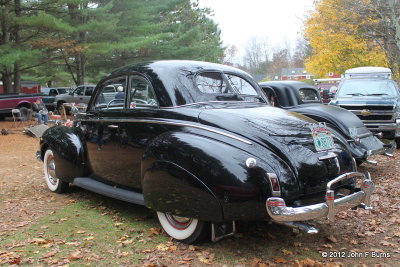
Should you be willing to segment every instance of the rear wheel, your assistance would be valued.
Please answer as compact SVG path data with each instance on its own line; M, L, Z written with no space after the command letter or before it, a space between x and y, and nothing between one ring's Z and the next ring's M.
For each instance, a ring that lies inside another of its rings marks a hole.
M44 169L45 179L48 187L52 192L61 193L65 192L68 188L69 187L69 183L61 180L56 177L56 166L54 158L54 154L52 150L48 149L45 154L44 157Z
M158 219L162 227L166 233L175 239L187 244L197 243L202 241L209 237L210 237L210 227L209 223L204 222L197 219L177 216L173 215L169 213L157 212Z

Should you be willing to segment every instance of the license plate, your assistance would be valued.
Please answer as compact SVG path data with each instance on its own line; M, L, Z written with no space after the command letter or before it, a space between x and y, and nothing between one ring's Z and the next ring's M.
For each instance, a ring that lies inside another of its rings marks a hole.
M323 127L325 125L320 125L317 127L311 127L313 140L314 140L314 145L317 151L321 151L333 149L334 147L334 141L332 135L332 133L327 128Z

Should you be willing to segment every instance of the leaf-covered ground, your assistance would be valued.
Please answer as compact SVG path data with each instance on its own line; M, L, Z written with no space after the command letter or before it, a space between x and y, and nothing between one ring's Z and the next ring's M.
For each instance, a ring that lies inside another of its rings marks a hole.
M279 225L262 222L238 223L238 232L235 236L216 243L206 243L194 246L188 246L172 240L161 230L154 212L143 207L132 205L105 197L74 187L70 193L61 195L50 193L46 188L43 176L42 164L35 159L34 155L38 147L38 140L17 132L0 138L0 265L67 266L285 266L397 266L400 259L399 168L400 154L396 150L395 159L379 156L374 158L380 162L378 166L369 165L361 167L359 171L370 171L376 186L373 198L374 211L351 210L338 214L334 224L330 224L323 220L313 223L321 230L318 235L308 235L294 232L290 229ZM0 128L11 128L10 122L0 122Z

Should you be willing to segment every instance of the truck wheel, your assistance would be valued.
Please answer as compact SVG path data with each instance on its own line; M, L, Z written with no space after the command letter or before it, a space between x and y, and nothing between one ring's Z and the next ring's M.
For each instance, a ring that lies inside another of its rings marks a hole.
M65 192L68 188L69 187L69 183L61 180L57 178L55 173L56 167L54 159L54 154L52 150L51 149L47 149L44 156L44 173L46 182L48 187L52 192L61 193Z
M399 138L395 139L395 140L397 148L398 150L400 147L400 138Z
M169 213L157 212L157 214L160 224L167 234L181 242L188 244L197 243L201 241L205 240L205 238L210 237L210 224L197 219L175 216Z

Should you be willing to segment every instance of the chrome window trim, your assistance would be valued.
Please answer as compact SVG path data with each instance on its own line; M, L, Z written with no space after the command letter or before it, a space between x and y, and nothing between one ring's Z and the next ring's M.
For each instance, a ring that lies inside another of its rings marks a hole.
M103 118L93 118L83 119L82 117L81 121L97 121L118 123L129 122L146 123L159 124L177 126L185 127L189 127L203 130L218 134L224 136L228 137L235 140L242 142L249 145L253 145L251 144L253 143L243 138L227 133L207 127L199 125L184 123L179 122L163 121L157 120L135 119L119 119L111 118L113 119Z

